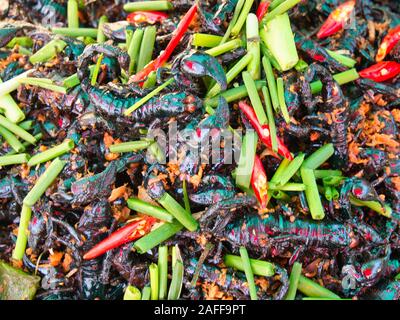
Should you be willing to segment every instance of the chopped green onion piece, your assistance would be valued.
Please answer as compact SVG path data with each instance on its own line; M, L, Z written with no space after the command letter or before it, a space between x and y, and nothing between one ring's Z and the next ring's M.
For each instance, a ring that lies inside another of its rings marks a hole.
M143 30L138 28L139 29L136 29L132 36L128 47L127 48L128 54L130 58L129 72L130 74L134 73L137 69L136 69L138 61L139 54L144 33L144 31Z
M141 300L150 300L151 292L151 288L149 286L145 286L142 290L142 296Z
M21 128L16 124L10 121L6 118L4 116L0 115L0 126L2 126L17 136L18 136L24 140L32 144L35 144L36 142L35 138L29 133Z
M298 283L298 290L304 294L310 297L322 297L327 298L340 299L340 297L331 291L311 280L302 275L300 275Z
M253 273L256 275L262 276L269 277L273 276L275 273L275 268L273 264L269 262L255 259L250 259L250 262ZM241 257L236 255L226 254L224 257L224 263L227 267L231 267L238 270L243 271L244 271L244 265L243 265Z
M6 155L11 155L16 154L23 151L28 147L32 145L30 143L25 141L25 142L22 143L22 148L24 149L20 151L16 151L13 147L13 150L9 151ZM38 141L42 138L43 134L41 133L39 133L34 136L34 137L36 141ZM13 136L16 140L18 143L19 146L20 144L20 143L18 139L14 136ZM12 133L11 133L7 130L8 133L12 135ZM0 127L1 129L2 127L0 125ZM5 131L6 129L3 128ZM10 144L9 140L8 143ZM1 136L1 132L0 134Z
M156 36L156 31L157 31L155 26L150 26L145 28L143 36L141 43L139 55L137 63L137 72L141 71L152 59L152 58L154 47Z
M231 34L235 37L240 33L253 4L254 0L245 0L245 2L243 6L239 16L236 22L231 31Z
M170 78L170 79L166 81L166 82L159 86L151 92L144 97L138 101L133 105L131 107L124 111L124 115L128 116L131 113L137 109L149 100L160 92L170 84L174 82L175 81L174 78Z
M172 215L184 226L190 231L195 231L198 227L198 222L194 219L192 215L185 210L175 199L166 192L164 192L164 193L157 201Z
M6 94L0 97L0 110L11 122L16 123L20 122L21 121L25 118L25 114L24 114L10 94ZM3 82L0 78L0 83L4 83Z
M264 57L266 57L270 62L273 67L280 72L282 72L282 69L277 61L270 51L264 43L265 42L261 42L260 45L261 51ZM260 33L261 35L261 30Z
M338 170L314 170L314 174L317 180L318 179L322 179L327 177L338 176L342 176L342 171Z
M151 204L136 198L131 198L127 200L127 206L131 209L139 213L143 213L147 215L152 216L158 219L168 222L172 222L174 217L170 214L164 209Z
M308 64L303 60L301 58L295 66L295 69L300 72L304 72L308 67Z
M246 68L252 59L252 54L248 53L240 59L226 74L227 82L228 84L235 79L238 74L245 68ZM215 96L221 92L221 88L220 88L219 84L216 83L209 91L206 96L207 98L211 98Z
M149 267L150 278L151 296L151 300L158 300L159 286L159 281L158 268L157 264L153 263L151 263Z
M302 165L304 167L310 169L316 169L319 167L329 159L334 153L334 148L332 143L329 143L324 145L317 150L305 159Z
M270 7L269 5L269 11L271 11L277 7L281 4L287 0L274 0L271 3Z
M240 254L246 277L249 289L251 300L257 300L257 291L254 280L254 276L251 265L247 250L244 246L241 246L239 252L240 250Z
M191 213L191 211L189 199L188 195L187 190L186 180L184 178L183 183L183 197L184 201L185 209L190 215Z
M305 154L301 153L293 159L287 166L283 172L274 181L277 186L282 186L288 183L290 179L294 176L301 166L304 160Z
M227 41L231 34L232 29L235 25L242 9L245 2L245 0L238 0L237 4L236 4L234 12L232 18L224 35L220 43L220 45L224 44Z
M341 183L345 178L346 177L340 176L329 176L331 177L326 177L322 178L323 184L335 187L335 186L339 186Z
M33 45L33 40L29 37L24 36L20 37L15 37L5 46L8 48L14 48L15 45L18 45L27 48L31 48Z
M71 37L90 37L94 39L97 38L97 34L98 30L97 28L52 28L51 30L53 34L58 34Z
M78 4L76 0L68 0L67 5L67 15L68 27L71 28L79 28L79 21L78 8Z
M270 60L267 57L263 56L262 61L263 67L265 72L268 85L269 92L271 97L271 101L274 108L276 112L278 112L280 108L279 107L279 100L277 90L277 82L274 75Z
M47 79L51 81L51 82L46 81L42 81L45 79L34 78L30 78L26 77L28 78L23 78L18 80L19 83L24 84L41 87L52 91L61 93L66 94L67 91L65 87L63 86L54 85L50 79Z
M157 82L157 73L154 71L152 71L148 76L144 83L143 84L143 89L146 89L151 88L155 86Z
M140 290L136 287L131 285L128 285L126 288L123 298L123 300L141 300L141 294Z
M29 155L25 153L23 153L21 154L0 156L0 166L5 166L9 165L20 164L28 162L29 158Z
M97 37L97 43L104 43L106 40L106 36L103 31L103 28L104 24L108 22L108 20L107 16L103 15L102 15L99 20L98 24Z
M253 169L254 161L258 139L257 133L253 130L248 130L246 134L243 138L238 166L236 170L236 185L246 188L249 188L252 173Z
M352 69L357 62L357 61L351 58L333 51L326 49L327 53L334 59L343 65Z
M376 212L388 218L391 218L392 210L390 206L386 204L385 204L384 208L378 201L368 201L360 200L351 195L350 196L350 203L356 206L363 206L367 207Z
M281 190L271 190L272 194L272 197L279 200L287 202L289 202L291 199L289 195Z
M243 81L246 87L251 103L256 114L258 120L261 125L265 124L269 121L268 120L266 115L260 98L254 81L251 76L249 72L245 71L242 74Z
M175 249L175 259L172 259L173 265L172 279L168 293L168 300L175 300L179 299L181 293L183 282L184 271L183 260L180 253L179 247L176 244Z
M211 48L215 47L219 45L222 39L222 37L220 36L208 34L199 33L195 33L193 36L192 45L194 46Z
M124 10L128 12L143 11L167 11L173 9L173 6L171 2L167 1L139 1L135 2L132 2L126 3L123 7Z
M37 180L33 187L25 197L23 201L24 205L31 207L34 205L45 192L47 189L54 181L61 172L65 166L66 162L56 157L45 171Z
M153 142L140 140L138 141L133 141L120 143L111 145L109 148L110 152L115 153L134 152L132 151L142 150L148 148L152 143Z
M252 13L247 15L246 26L247 50L247 52L252 54L253 58L247 67L247 70L250 74L253 79L256 80L260 79L261 74L260 63L260 40L259 33L258 20L256 15Z
M66 42L60 39L53 39L32 55L30 56L29 61L33 64L46 62L50 60L55 57L57 53L62 52L65 47L67 44Z
M158 251L158 260L159 282L159 299L166 299L167 295L168 269L168 246L159 246Z
M290 123L290 118L286 104L285 100L285 96L283 79L279 77L277 80L277 91L279 102L280 108L284 119L286 123Z
M272 20L276 17L280 15L284 14L293 7L301 1L302 0L286 0L273 9L273 11L271 7L271 11L267 14L266 14L264 19L262 20L268 22Z
M101 63L103 59L103 53L101 53L98 58L94 69L91 78L91 85L94 86L96 85L98 75L101 67Z
M342 85L353 81L358 79L359 75L356 69L351 69L340 73L333 75L334 80L340 85ZM321 92L323 86L322 82L318 80L319 81L315 81L310 84L312 94L315 94Z
M14 134L2 126L0 124L0 134L7 142L13 150L19 153L25 151L25 147L18 139Z
M276 185L270 182L268 186L271 191L304 191L305 189L305 185L302 183L287 183L281 186L280 185Z
M31 217L32 212L30 207L24 204L23 205L21 211L21 215L18 229L18 233L15 248L12 254L12 258L16 260L22 260L25 253L26 245L27 247L28 233L28 228Z
M20 84L18 80L24 78L26 78L31 72L32 74L33 69L31 69L27 71L18 75L4 82L1 82L0 85L0 97L10 93L18 88Z
M205 53L215 57L238 48L242 46L242 42L241 39L235 39L230 41L214 47L205 51Z
M278 148L277 135L274 116L271 102L268 88L265 86L263 86L262 89L264 100L266 107L268 122L271 138L271 146L273 151L277 153L278 152Z
M283 71L287 71L296 65L299 59L294 39L293 33L291 29L290 20L288 15L289 14L285 13L277 16L273 19L268 21L264 27L260 29L260 37L272 54L277 61ZM265 16L270 18L270 13Z
M298 285L302 270L302 264L295 262L293 265L289 280L289 288L285 298L285 300L294 300L296 295Z
M71 139L66 139L64 142L56 146L39 153L33 156L28 162L28 166L34 166L38 164L46 162L67 153L74 148L74 141Z
M32 120L26 120L24 121L19 123L18 126L23 129L27 131L31 129L32 129L32 128L34 121Z
M64 79L62 84L66 89L72 88L76 86L80 83L77 73L75 73L70 76ZM95 65L90 65L89 68L90 74L92 74L95 67Z
M157 142L154 142L149 146L147 151L160 163L164 163L165 159L165 154L163 150Z
M305 194L312 218L315 220L322 220L325 215L324 210L322 205L315 178L313 169L308 168L303 165L300 170L302 180L306 187Z
M219 97L224 97L228 103L239 100L248 96L248 93L246 88L245 85L242 85L225 91L218 95L212 98L209 98L205 100L205 106L209 108L218 106ZM266 85L266 81L262 80L257 80L255 82L257 90L259 90L264 86Z

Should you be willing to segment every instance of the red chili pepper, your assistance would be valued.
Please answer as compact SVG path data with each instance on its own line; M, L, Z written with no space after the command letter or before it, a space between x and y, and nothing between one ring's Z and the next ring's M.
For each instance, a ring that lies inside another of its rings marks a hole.
M400 63L399 63L392 61L382 61L367 68L363 70L358 72L361 78L367 78L376 82L382 82L390 79L400 74Z
M256 12L256 16L257 16L259 22L261 21L267 12L270 5L270 1L264 1L260 3Z
M253 168L251 179L251 182L252 188L262 208L265 208L267 203L268 197L268 185L267 176L261 160L258 155L255 155L254 163Z
M82 259L88 260L93 259L105 253L110 250L128 242L138 239L144 235L149 232L156 220L155 218L146 216L138 218L131 222L114 232L109 236L97 244L84 255Z
M242 101L239 102L239 107L245 115L253 127L256 131L260 139L264 144L270 148L272 147L271 137L269 127L267 124L261 125L258 120L255 112L253 108L249 105ZM294 159L293 157L288 149L279 138L277 138L278 146L278 154L290 160Z
M157 11L137 11L130 13L127 17L127 21L136 24L146 22L152 24L156 23L157 22L161 22L167 18L169 16L166 13Z
M143 80L153 71L154 71L163 65L169 58L187 30L193 19L197 11L197 7L196 2L184 16L178 26L174 32L172 37L170 41L165 49L156 59L151 62L142 70L136 74L131 78L133 82L139 82Z
M387 35L384 38L381 43L376 56L376 61L378 62L383 61L386 56L400 40L400 25L388 31Z
M351 14L354 9L356 1L354 0L350 0L340 5L334 10L330 14L325 22L321 27L318 33L317 32L317 37L320 39L327 37L343 29L344 25L349 18Z

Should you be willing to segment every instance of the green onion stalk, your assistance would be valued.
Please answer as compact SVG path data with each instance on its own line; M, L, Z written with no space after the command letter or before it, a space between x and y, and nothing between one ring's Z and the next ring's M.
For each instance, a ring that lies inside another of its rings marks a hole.
M224 35L220 43L220 45L224 44L229 38L231 34L232 30L236 23L238 19L242 9L245 2L245 0L238 0L237 4L236 4L234 12L232 18Z
M351 58L336 52L326 49L327 53L334 59L343 65L352 69L357 62L357 61Z
M360 77L356 69L351 69L340 73L333 75L334 80L340 85L342 85L356 80ZM310 85L312 94L316 94L322 91L323 85L321 81L318 80L313 82Z
M100 71L101 65L102 59L103 61L103 53L101 53L98 58L94 69L91 78L91 85L94 86L95 86L97 81L98 75Z
M141 300L150 300L151 294L151 288L149 286L145 286L142 290L141 296Z
M10 151L5 155L13 155L18 153L24 151L27 147L31 146L32 145L28 142L24 141L22 144L22 146L23 150L21 151L17 151L13 148L14 149ZM41 132L35 135L34 136L35 140L38 141L42 139L43 135ZM18 146L20 144L19 140L14 136L13 136L16 140L18 142ZM8 131L11 135L13 134ZM1 136L1 132L0 134Z
M62 52L65 47L67 44L66 42L60 39L53 39L32 55L30 56L29 61L33 64L46 62L50 60L55 57L58 53Z
M34 186L25 197L23 201L24 205L31 207L36 203L54 181L61 172L65 166L66 162L56 157L49 166L41 176L39 177Z
M124 10L128 12L143 11L165 11L172 10L173 6L171 2L164 0L166 1L142 1L132 2L126 3L123 7Z
M137 64L143 36L144 34L144 30L137 28L134 32L129 42L129 46L127 48L128 54L130 58L129 71L130 74L135 73Z
M173 197L166 192L164 192L164 194L158 199L157 200L169 213L185 227L190 231L195 231L198 227L198 222L194 219L192 215L185 210Z
M288 125L290 122L290 118L288 110L286 105L285 98L284 85L283 80L280 76L277 80L277 91L279 103L283 118Z
M28 132L25 130L21 128L16 124L10 121L6 118L4 116L0 115L0 126L4 127L5 128L17 136L28 142L32 144L35 144L36 142L35 138Z
M18 153L21 152L25 151L25 147L18 139L15 135L4 127L0 125L0 134L13 150Z
M340 297L331 291L313 281L309 279L304 276L300 275L297 289L304 294L309 297L324 298L340 299Z
M71 37L89 37L95 39L97 38L98 29L96 28L53 28L51 29L52 33Z
M287 14L286 12L289 10L301 1L302 0L287 0L283 2L282 2L278 5L276 7L274 6L271 8L269 13L264 16L263 22L268 22L272 20L276 17L283 14Z
M240 72L250 63L252 59L252 54L248 53L240 59L226 74L227 82L228 84L233 81ZM211 98L215 96L221 92L221 88L220 88L219 84L215 84L209 91L206 96L207 98Z
M78 8L78 4L76 0L68 0L67 5L67 17L68 27L71 28L79 28L79 21Z
M152 143L153 142L149 141L140 140L138 141L133 141L120 143L112 145L109 148L110 152L115 153L119 153L132 152L145 149L149 147Z
M247 89L250 100L257 117L258 120L261 125L268 123L268 120L266 115L260 98L254 81L250 73L245 71L242 74L243 81Z
M14 165L17 164L27 163L29 159L29 155L25 153L21 153L21 154L12 155L8 155L0 156L0 166Z
M274 178L274 183L278 186L282 186L288 183L291 178L292 178L299 169L303 163L305 156L305 154L301 153L300 154L296 156L293 160L289 162L284 171L275 179Z
M145 28L143 36L141 43L140 50L137 63L137 72L141 71L152 59L152 58L154 47L156 36L156 31L157 31L155 26L151 26Z
M56 92L66 94L67 90L64 86L59 86L54 84L52 80L48 79L42 79L30 77L26 77L28 78L23 78L18 80L19 83L24 84L41 87L42 88Z
M260 37L277 61L282 70L283 71L287 71L296 65L299 59L294 39L293 33L291 29L290 20L288 14L286 13L277 16L273 19L268 21L265 26L260 28ZM265 16L270 17L270 13Z
M143 213L147 215L152 216L160 220L162 220L168 222L173 222L173 216L164 209L151 204L139 199L135 198L131 198L127 200L127 206L131 209L139 213Z
M253 58L247 67L247 70L250 74L253 79L256 80L260 79L261 74L260 61L261 57L260 50L260 42L258 20L256 15L252 13L247 15L246 26L247 48L247 52L251 53Z
M6 95L0 96L0 110L5 116L9 120L14 123L17 123L25 119L25 114L24 114L10 94L4 94ZM0 83L4 83L3 82L0 78Z
M33 72L33 68L29 70L24 72L6 81L0 83L0 97L1 97L12 92L18 88L20 84L18 80L23 79L21 78L26 78L29 74Z
M204 47L211 48L215 47L219 45L222 39L222 37L215 35L199 33L195 33L193 36L192 45L198 47Z
M237 177L235 179L236 185L245 188L249 188L251 178L252 174L257 145L258 137L257 133L253 130L248 130L246 134L243 138L239 160L237 168L235 172Z
M370 201L360 200L351 195L350 196L350 201L352 205L358 206L367 207L376 212L388 218L391 218L392 212L392 210L390 206L386 204L383 207L382 204L377 201Z
M255 285L254 276L252 269L250 260L246 248L242 245L239 250L243 266L247 281L249 289L251 300L257 300L257 290Z
M312 218L316 220L322 220L325 215L324 211L320 197L313 170L306 167L302 166L300 170L302 180L306 187L305 194Z
M275 80L275 76L273 72L272 66L270 60L264 56L262 60L263 67L266 75L267 82L272 104L276 112L280 111L279 104L279 100L277 90L277 81Z
M62 83L62 87L63 86L67 89L72 88L76 86L80 83L77 73L75 73L70 76L64 79ZM92 66L89 66L90 75L92 75L95 67L95 65L90 65Z
M142 296L140 291L137 287L130 285L128 285L125 290L124 297L123 295L123 300L141 300L141 296Z
M217 46L215 46L210 49L206 50L205 53L215 57L221 55L225 53L236 49L242 46L242 40L240 39L235 39L228 42L226 42Z
M302 165L303 167L314 170L321 166L324 163L332 156L334 152L334 148L332 143L329 143L324 145L318 149L305 159Z
M263 86L262 89L264 100L266 107L268 122L271 138L271 146L273 151L277 153L278 151L277 133L276 128L274 116L272 107L271 100L268 88L265 86Z
M294 300L296 295L297 289L302 270L302 264L295 262L293 265L289 280L289 288L285 298L285 300Z
M165 223L156 229L152 231L148 234L138 240L134 243L134 247L139 253L143 254L155 247L164 241L168 240L169 238L173 236L178 232L183 229L183 225L175 220L171 223Z
M179 247L176 245L173 249L173 253L174 253L172 261L173 265L172 272L172 277L170 287L168 293L168 300L175 300L179 299L181 292L183 283L184 269L183 260L180 253Z
M20 128L21 128L27 131L32 129L34 122L33 120L26 120L22 122L21 122L18 124Z
M30 207L24 204L23 204L21 212L21 215L18 229L18 233L15 248L12 254L12 258L15 260L22 260L25 253L26 245L27 247L28 235L28 228L31 217L32 212Z
M33 156L32 157L28 162L28 166L34 166L38 164L46 162L67 153L73 149L75 145L74 146L74 141L71 139L66 139L64 142L56 146L46 150Z
M240 13L236 22L231 31L231 33L234 37L238 36L242 28L246 21L246 19L249 13L254 2L254 0L245 0L245 2Z
M159 286L159 272L157 264L153 263L149 265L150 280L151 296L151 300L158 300Z
M273 276L275 273L275 268L273 264L269 262L255 259L250 259L250 262L253 273L260 276L269 277ZM244 266L241 257L236 255L226 254L224 257L224 264L228 267L230 267L236 269L240 271L244 271Z
M165 299L167 298L168 266L168 246L159 246L158 251L158 260L159 282L159 299Z
M103 31L103 28L104 24L108 22L108 20L107 16L103 15L102 15L99 20L98 24L97 37L97 43L104 43L106 40L106 36Z

